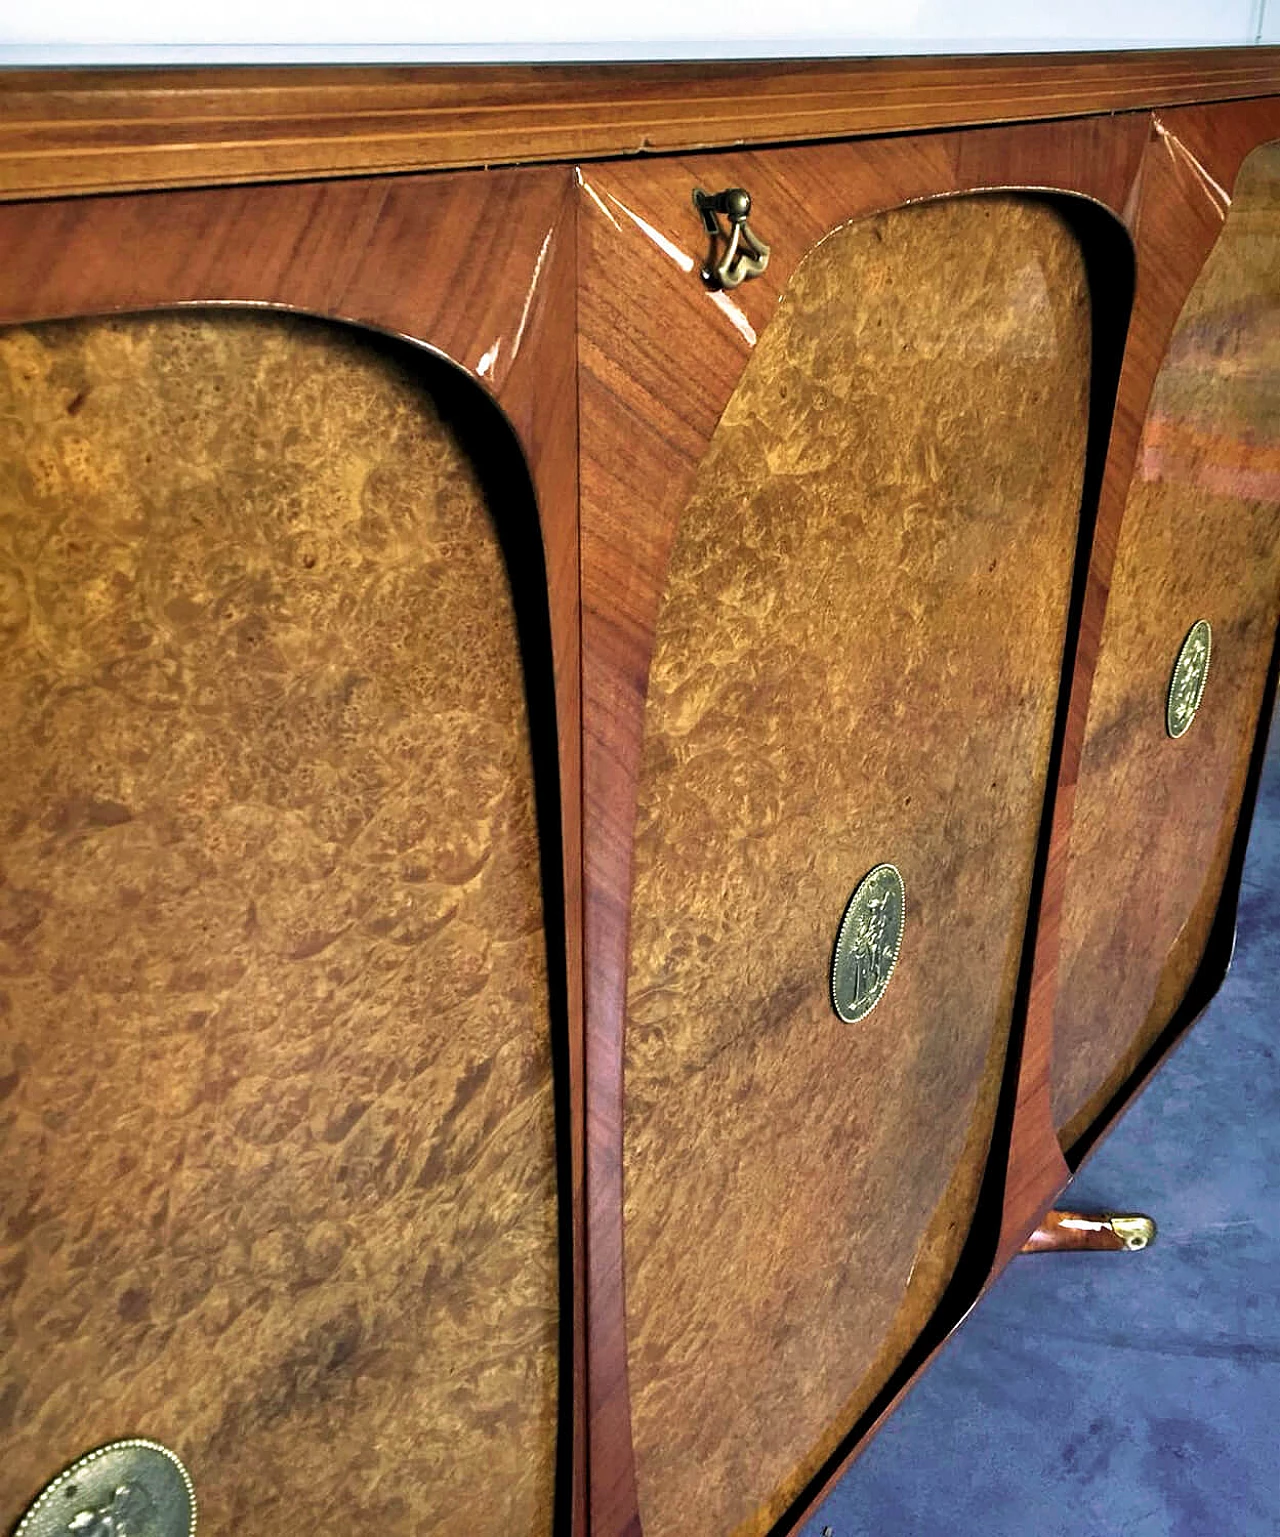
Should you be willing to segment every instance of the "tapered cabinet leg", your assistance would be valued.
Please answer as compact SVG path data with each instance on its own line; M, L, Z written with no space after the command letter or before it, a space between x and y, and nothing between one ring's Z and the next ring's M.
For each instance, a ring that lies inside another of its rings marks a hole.
M1021 1249L1023 1253L1074 1251L1115 1251L1144 1249L1154 1241L1157 1229L1153 1219L1143 1214L1089 1214L1052 1209Z

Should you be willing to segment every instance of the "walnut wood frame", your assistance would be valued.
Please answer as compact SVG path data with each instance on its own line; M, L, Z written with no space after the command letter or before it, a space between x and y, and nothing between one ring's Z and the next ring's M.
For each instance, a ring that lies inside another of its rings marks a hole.
M0 92L0 196L22 197L265 180L283 180L604 157L1095 115L1266 95L1280 90L1280 47L948 58L580 66L102 69L10 71Z
M1119 530L1151 388L1180 309L1221 228L1224 204L1246 153L1280 134L1280 48L1112 57L584 70L81 72L0 76L0 196L12 199L195 183L296 183L25 203L0 208L0 324L225 302L286 307L404 336L452 360L490 392L520 440L538 498L550 592L561 793L573 1246L570 1531L612 1537L640 1532L630 1434L622 1260L622 1060L632 827L647 668L672 528L627 519L626 476L687 478L733 387L742 359L731 348L690 370L674 335L664 363L688 385L688 399L672 404L665 459L600 431L579 463L578 410L622 421L655 405L610 366L609 317L584 279L576 223L593 175L567 164L508 171L298 183L300 179L501 160L580 159L699 144L903 133L861 142L847 182L824 177L824 147L620 160L599 169L612 186L643 190L669 177L768 187L789 211L766 278L737 297L757 331L806 248L835 224L919 198L997 188L1029 188L1086 198L1111 212L1133 239L1136 285L1074 632L1069 642L1039 899L1029 918L1024 1017L1016 1020L990 1177L996 1217L976 1239L977 1268L779 1530L792 1529L890 1409L954 1323L1021 1246L1070 1177L1049 1114L1049 1084L1059 927L1075 786ZM1090 1145L1187 1022L1185 1011L1089 1136ZM1189 1002L1202 1006L1223 970L1215 941ZM1268 710L1264 710L1237 842L1244 846ZM923 129L1017 118L1018 125L924 134ZM1238 858L1222 904L1234 911Z

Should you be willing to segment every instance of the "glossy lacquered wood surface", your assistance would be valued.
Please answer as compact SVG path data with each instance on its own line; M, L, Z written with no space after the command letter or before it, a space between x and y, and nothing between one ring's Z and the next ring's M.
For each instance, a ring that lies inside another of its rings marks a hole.
M0 196L28 197L147 187L296 179L639 154L1079 116L1260 95L1280 89L1280 49L1255 47L1118 53L881 60L463 68L268 68L14 71L0 77Z
M580 1021L586 936L588 1062L572 1026L565 1047L575 1106L588 1095L590 1244L582 1231L583 1126L567 1106L576 1256L590 1256L590 1405L583 1366L585 1294L574 1293L572 1436L579 1446L590 1422L594 1529L611 1534L638 1530L627 1377L622 1234L622 1076L631 862L648 669L671 544L698 466L752 352L806 250L845 222L939 194L1005 187L1052 188L1094 200L1134 233L1139 282L1105 471L1068 714L1059 718L1061 778L1034 923L1035 967L1012 1041L1022 1066L1016 1108L998 1118L992 1199L1005 1208L1000 1263L1016 1251L1067 1179L1048 1098L1056 963L1073 798L1116 548L1150 394L1177 317L1215 239L1240 162L1259 142L1280 136L1280 107L1271 99L826 146L646 159L572 168L120 196L0 208L0 314L6 322L222 301L290 306L400 333L441 350L492 392L518 435L540 500L556 668L568 1019ZM660 130L673 150L710 135L833 135L1006 116L1054 115L1274 90L1274 50L1182 56L1028 61L779 67L603 72L588 91L600 115L582 109L582 76L569 71L433 74L429 121L418 119L423 78L406 72L126 75L8 77L0 91L15 155L0 156L9 192L350 173L359 167L442 164L441 154L480 154L473 131L510 128L510 154L631 153ZM692 185L749 187L757 226L774 251L767 274L729 295L709 295L696 279L705 239L688 200ZM885 1410L957 1312L946 1309L808 1489L811 1495ZM967 1303L990 1271L994 1232L968 1268ZM578 462L582 462L583 658L579 669ZM464 122L458 104L473 89L500 93ZM581 812L586 812L588 909L581 906ZM486 161L504 158L500 132L483 140ZM343 93L356 85L370 94L346 116ZM557 79L578 104L558 113ZM582 139L585 117L602 129L599 139ZM612 88L623 106L611 120L606 100Z
M1121 528L1151 394L1177 318L1223 224L1229 194L1244 155L1276 134L1280 104L1276 99L1153 115L1148 121L1142 160L1122 212L1135 246L1136 289L1111 426L1077 646L1036 945L1011 1150L999 1263L1012 1259L1065 1179L1066 1167L1058 1153L1049 1096L1063 900L1077 786L1091 694Z
M1041 1223L1023 1246L1023 1254L1077 1252L1122 1252L1129 1246L1104 1217L1062 1210L1052 1210L1046 1214Z
M1280 146L1254 149L1239 172L1221 233L1177 321L1153 391L1121 533L1083 751L1064 907L1063 949L1055 1020L1054 1117L1065 1147L1074 1143L1136 1066L1177 1009L1200 962L1222 891L1276 630L1280 588ZM1165 726L1165 701L1174 659L1190 626L1203 617L1212 627L1210 674L1200 708L1186 734L1173 741Z
M1125 205L1144 146L1148 124L1132 119L886 142L583 169L582 282L580 306L587 941L590 1349L593 1510L605 1533L633 1530L638 1520L628 1421L622 1224L623 1030L631 856L648 667L670 549L696 470L754 345L802 256L829 231L861 215L939 193L1019 184L1078 192L1118 211ZM774 250L765 275L728 295L710 295L695 281L702 236L688 197L693 186L745 185L754 196L753 223ZM1037 1154L1053 1172L1037 1171L1042 1212L1067 1175L1051 1133Z
M336 1519L388 1532L551 1533L555 1489L559 1304L555 1106L534 788L518 631L497 526L443 399L356 331L278 314L220 309L2 331L3 804L4 1123L0 1151L5 1309L0 1520L7 1528L50 1475L98 1444L139 1431L173 1445L193 1472L203 1519L214 1529L321 1527ZM470 387L436 362L434 386Z
M1091 328L1084 258L1071 224L1044 201L999 194L928 201L836 229L803 258L734 390L681 510L657 621L638 795L624 1070L624 1252L630 1386L641 1520L648 1537L769 1531L869 1404L937 1308L969 1233L986 1162L1013 1011L1052 741L1086 453ZM849 893L868 870L889 859L906 882L906 925L896 970L881 1003L855 1026L838 1019L830 999L831 951Z
M573 1171L559 1194L567 1207L580 1184L581 1142L570 1102L581 1055L565 1032L566 996L577 993L575 972L564 975L564 934L577 937L577 823L572 795L561 817L555 780L558 739L565 783L577 779L577 557L574 455L572 180L564 171L548 171L411 183L272 188L6 209L0 217L0 239L8 258L0 275L0 315L7 324L71 315L167 309L177 305L270 305L310 311L413 338L451 358L499 400L516 431L538 494L545 541L539 539L522 472L505 471L501 489L520 506L502 538L528 567L522 587L539 595L518 614L535 758L539 755L539 821L553 848L542 872L552 931L549 953L564 1162ZM491 411L477 462L488 495L498 466L513 459L506 425ZM582 1350L582 1329L574 1327L569 1340L562 1458L582 1415L582 1372L573 1365L573 1350ZM570 1275L582 1242L579 1215L574 1213L573 1244L563 1232L565 1307L580 1306ZM548 642L540 543L545 543L547 576L559 617ZM557 736L551 693L551 650L554 654L564 726ZM200 390L218 389L215 367L193 370ZM561 831L568 854L562 867L553 843ZM455 636L470 654L465 627Z

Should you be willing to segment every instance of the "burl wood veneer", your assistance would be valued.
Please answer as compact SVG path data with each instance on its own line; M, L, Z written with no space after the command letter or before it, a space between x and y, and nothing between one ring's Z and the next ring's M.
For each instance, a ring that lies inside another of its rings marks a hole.
M0 1436L0 1526L7 1528L46 1479L86 1448L130 1432L158 1436L187 1460L211 1532L541 1533L550 1530L557 1389L557 1262L552 1085L538 851L521 663L504 560L478 479L431 393L451 371L316 321L227 311L48 325L0 334L0 863Z
M628 1361L640 1512L646 1537L767 1531L867 1406L934 1310L964 1243L983 1173L1010 1025L1043 804L1075 548L1088 416L1090 312L1081 251L1062 218L1047 202L1004 195L937 201L845 225L814 248L797 269L717 428L679 525L657 625L639 783L625 1049L625 1242ZM880 1006L856 1027L840 1023L829 1002L828 966L843 907L856 882L879 861L894 861L906 881L907 921L899 968Z
M1054 1117L1064 1146L1074 1143L1128 1078L1173 1016L1202 957L1223 887L1280 611L1280 143L1255 149L1242 166L1222 233L1183 308L1154 387L1124 516L1089 708L1067 870L1052 1079ZM1165 696L1177 651L1192 624L1203 617L1213 626L1213 655L1202 705L1187 735L1173 741L1165 729Z

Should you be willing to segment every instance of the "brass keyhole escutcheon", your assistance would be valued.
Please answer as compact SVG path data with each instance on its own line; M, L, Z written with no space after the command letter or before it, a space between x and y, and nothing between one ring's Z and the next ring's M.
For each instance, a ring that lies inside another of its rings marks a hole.
M177 1455L159 1443L143 1438L130 1438L105 1445L85 1455L45 1487L19 1523L13 1537L117 1537L195 1537L197 1515L196 1497L190 1476Z
M901 874L893 864L881 864L872 869L857 885L846 906L837 937L831 969L831 998L836 1013L845 1023L858 1023L875 1008L888 986L900 954L905 914L905 887Z

